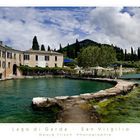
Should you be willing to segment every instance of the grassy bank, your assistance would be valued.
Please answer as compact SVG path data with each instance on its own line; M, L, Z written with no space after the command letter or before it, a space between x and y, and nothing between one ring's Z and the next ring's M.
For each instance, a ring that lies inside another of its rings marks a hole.
M100 117L102 123L140 123L140 87L138 87L136 88L128 94L124 96L120 96L109 98L111 99L106 99L102 101L98 102L94 101L94 100L90 102L96 109L96 110Z

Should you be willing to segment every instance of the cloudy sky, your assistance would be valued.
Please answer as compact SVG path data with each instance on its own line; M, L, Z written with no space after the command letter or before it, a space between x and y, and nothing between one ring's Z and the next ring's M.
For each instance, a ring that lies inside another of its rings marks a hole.
M117 8L81 7L72 7L74 8L66 7L55 7L57 8L52 7L48 8L44 7L32 7L4 8L0 7L0 39L6 44L16 49L27 50L32 47L32 40L35 35L37 36L39 44L44 44L46 48L49 44L53 50L54 48L58 49L61 42L63 48L69 43L74 43L76 39L81 40L86 39L90 39L102 43L107 43L116 45L121 48L129 50L131 46L135 48L140 47L140 8L133 8L121 7Z

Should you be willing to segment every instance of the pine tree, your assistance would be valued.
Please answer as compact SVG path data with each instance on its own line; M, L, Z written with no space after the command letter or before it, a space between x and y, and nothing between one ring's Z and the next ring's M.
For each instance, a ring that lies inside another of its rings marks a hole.
M49 44L48 47L48 51L50 51L51 50Z
M32 49L35 50L39 50L39 45L37 39L37 38L38 37L34 36L32 45Z
M41 51L45 51L45 47L42 43L41 47Z

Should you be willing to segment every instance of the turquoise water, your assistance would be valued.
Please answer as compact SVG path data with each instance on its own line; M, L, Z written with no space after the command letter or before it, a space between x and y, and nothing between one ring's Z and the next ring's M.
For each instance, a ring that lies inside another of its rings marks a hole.
M128 78L133 79L140 79L140 74L127 74L120 77L124 79L130 79Z
M113 85L109 83L93 81L78 80L74 80L62 78L44 78L40 79L29 79L15 80L1 81L0 84L0 122L13 123L21 123L19 122L27 123L38 122L36 123L55 122L55 115L53 112L47 111L46 112L42 111L33 111L31 107L31 102L33 97L45 96L50 97L60 96L69 95L75 95L90 92L96 92L96 91L112 87Z

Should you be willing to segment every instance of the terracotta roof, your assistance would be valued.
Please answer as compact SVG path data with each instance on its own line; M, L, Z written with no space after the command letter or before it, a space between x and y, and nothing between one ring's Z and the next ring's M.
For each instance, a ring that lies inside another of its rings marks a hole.
M51 51L47 51L35 50L29 49L31 50L24 51L24 53L32 53L45 54L49 54L60 55L64 55L62 54L57 52Z
M14 49L13 48L6 45L0 45L0 47L1 47L7 50L17 51L21 52L23 51Z
M29 49L31 50L24 51L13 49L13 48L6 45L0 45L0 47L1 47L7 50L16 51L24 53L32 53L43 54L47 54L60 55L64 55L62 54L57 52L51 51L47 51L35 50Z

